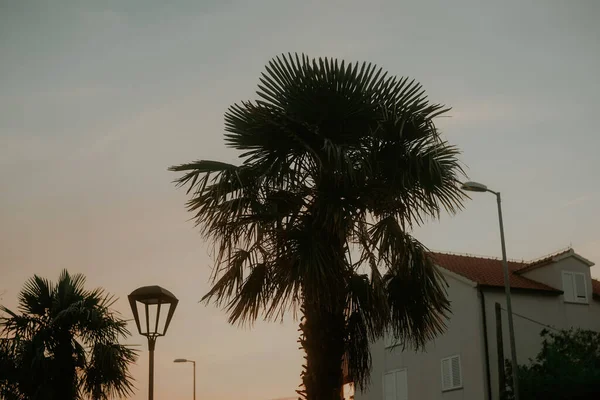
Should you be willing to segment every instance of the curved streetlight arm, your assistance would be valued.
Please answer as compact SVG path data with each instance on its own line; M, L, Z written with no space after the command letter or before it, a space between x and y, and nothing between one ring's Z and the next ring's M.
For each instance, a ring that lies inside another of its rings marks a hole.
M183 359L179 358L181 359L175 359L174 362L177 363L192 363L193 365L193 399L196 400L196 361L187 359Z

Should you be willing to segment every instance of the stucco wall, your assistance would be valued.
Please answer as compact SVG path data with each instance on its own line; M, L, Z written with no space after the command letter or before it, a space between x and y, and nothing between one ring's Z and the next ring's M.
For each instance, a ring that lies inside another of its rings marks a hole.
M448 323L448 328L446 332L428 345L425 352L406 351L385 349L383 340L372 345L373 368L371 385L366 393L357 392L355 396L356 400L383 400L383 377L386 371L407 368L408 386L408 398L424 400L468 400L485 398L485 373L483 357L483 337L480 333L481 315L481 308L476 288L451 277L447 276L449 287L448 292L453 314ZM441 383L441 359L456 354L460 354L463 377L463 388L454 391L442 392Z

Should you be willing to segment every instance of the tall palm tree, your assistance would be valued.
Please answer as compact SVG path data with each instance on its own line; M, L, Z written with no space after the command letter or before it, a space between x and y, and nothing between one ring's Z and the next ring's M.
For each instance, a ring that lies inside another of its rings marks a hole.
M292 309L303 313L300 342L307 354L301 394L311 400L340 399L344 368L361 390L368 384L371 364L369 343L391 331L399 344L420 348L444 329L448 307L444 281L429 257L426 247L411 235L411 228L439 215L442 209L454 214L462 206L463 194L458 187L458 178L464 174L457 158L459 150L442 139L432 120L449 109L429 103L420 84L388 75L372 64L339 62L334 59L313 60L296 54L278 57L270 61L260 79L257 101L247 101L231 106L225 115L226 145L242 152L240 165L204 160L171 167L172 171L185 173L175 182L187 188L191 197L187 205L205 237L215 245L216 264L213 286L204 298L226 307L231 323L251 323L259 317L276 320Z
M116 300L101 289L85 290L85 276L79 274L71 275L65 270L61 274L56 285L37 275L27 281L19 295L18 314L1 305L0 310L7 314L0 319L1 337L0 346L0 398L36 400L70 400L91 398L95 400L107 399L116 396L124 397L133 394L133 380L127 369L137 358L135 350L118 342L129 335L125 321L111 308Z

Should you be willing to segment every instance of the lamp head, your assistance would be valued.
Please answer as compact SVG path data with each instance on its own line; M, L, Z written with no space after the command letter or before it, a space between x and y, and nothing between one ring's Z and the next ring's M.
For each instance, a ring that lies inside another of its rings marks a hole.
M177 358L179 359L175 359L174 362L177 363L184 363L188 361L187 359Z
M136 325L140 334L149 338L154 338L165 335L174 313L178 300L171 292L159 286L146 286L134 290L128 297ZM142 313L143 320L139 320Z
M468 181L470 182L466 182L461 185L461 189L465 191L478 192L485 192L489 191L489 190L486 185L476 182Z

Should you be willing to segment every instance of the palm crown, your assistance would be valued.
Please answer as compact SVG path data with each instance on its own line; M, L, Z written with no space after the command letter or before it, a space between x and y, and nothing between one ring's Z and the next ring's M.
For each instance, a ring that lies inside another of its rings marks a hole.
M66 270L61 273L57 285L37 275L27 281L19 296L19 313L0 307L8 315L0 319L0 325L4 337L0 347L0 365L4 376L0 381L0 396L9 399L56 399L64 400L89 398L104 399L131 395L133 391L133 382L127 368L137 359L135 351L127 346L119 344L119 340L129 335L126 324L111 308L115 300L101 289L89 290L84 289L85 277L79 274L71 275Z
M458 150L441 139L432 119L448 110L441 105L429 103L420 84L405 78L390 77L372 64L348 63L330 59L311 60L306 56L290 55L272 59L260 79L257 101L232 105L225 115L226 145L242 152L240 165L211 161L197 161L170 168L184 173L177 183L188 187L192 195L187 205L206 238L215 243L214 285L204 298L226 306L232 323L252 322L260 316L267 319L280 318L288 311L301 308L304 318L301 343L308 355L304 381L308 398L318 398L322 390L337 389L341 379L340 366L345 363L349 376L363 388L368 381L370 366L369 343L390 330L400 343L420 347L444 329L444 317L448 310L444 282L428 256L426 248L409 233L414 225L439 216L441 209L453 213L461 207L463 196L457 185L462 170L457 158ZM333 382L321 384L322 376L334 374Z

